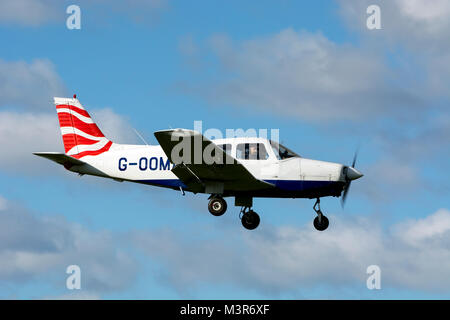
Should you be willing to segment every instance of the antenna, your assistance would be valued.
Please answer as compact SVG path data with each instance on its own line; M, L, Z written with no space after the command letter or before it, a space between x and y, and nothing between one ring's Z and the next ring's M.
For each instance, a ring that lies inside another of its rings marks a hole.
M139 138L147 145L149 145L146 141L137 130L133 128L133 129Z

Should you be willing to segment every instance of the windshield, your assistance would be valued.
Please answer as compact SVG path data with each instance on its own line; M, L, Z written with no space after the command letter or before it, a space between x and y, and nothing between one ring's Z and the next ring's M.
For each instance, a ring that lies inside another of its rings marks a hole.
M300 157L299 155L289 149L278 143L273 141L270 141L270 143L275 154L278 159L281 160L294 157Z

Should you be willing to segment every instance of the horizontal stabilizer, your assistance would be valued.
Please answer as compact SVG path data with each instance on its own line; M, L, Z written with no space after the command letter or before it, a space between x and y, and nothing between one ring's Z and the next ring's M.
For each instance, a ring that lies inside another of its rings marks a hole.
M70 171L79 173L81 175L85 174L103 177L111 178L110 176L101 171L95 167L85 162L63 153L53 152L36 152L32 154L51 160L65 167L64 168Z
M75 165L83 165L86 163L82 161L67 155L63 153L55 152L35 152L33 154L50 160L62 165L67 168L68 168Z

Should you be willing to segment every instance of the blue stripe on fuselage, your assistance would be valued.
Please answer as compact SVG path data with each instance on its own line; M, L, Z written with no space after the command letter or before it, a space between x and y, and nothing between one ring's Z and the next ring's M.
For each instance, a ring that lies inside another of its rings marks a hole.
M329 187L336 183L336 181L314 181L292 180L263 180L266 182L273 184L277 188L281 190L290 191L302 191L312 189ZM177 179L151 179L147 180L140 180L136 182L158 186L177 188L183 187L181 188L187 189L187 187L181 180Z
M148 180L139 180L136 182L147 184L158 186L167 187L171 187L178 188L182 187L182 188L186 189L187 187L181 180L177 179L152 179Z
M293 180L263 180L266 182L270 183L274 185L279 189L289 191L302 191L304 190L320 188L329 187L336 183L335 181L315 181Z

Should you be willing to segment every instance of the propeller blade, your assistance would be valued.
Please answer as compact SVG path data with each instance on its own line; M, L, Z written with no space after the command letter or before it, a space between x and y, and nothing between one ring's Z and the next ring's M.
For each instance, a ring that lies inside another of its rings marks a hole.
M343 193L341 200L341 204L342 208L344 208L348 193L350 188L351 182L350 180L349 182L347 182L344 188Z
M359 147L355 152L352 164L353 169L354 168L356 163L357 158L359 151Z
M342 196L341 197L341 205L343 209L350 189L351 182L352 180L360 178L362 175L359 171L355 169L355 167L359 151L359 146L358 146L355 152L352 163L351 167L346 169L346 183L344 187Z

